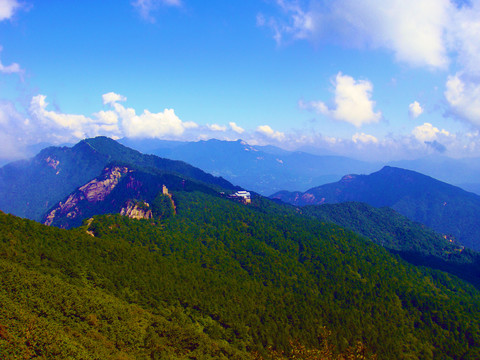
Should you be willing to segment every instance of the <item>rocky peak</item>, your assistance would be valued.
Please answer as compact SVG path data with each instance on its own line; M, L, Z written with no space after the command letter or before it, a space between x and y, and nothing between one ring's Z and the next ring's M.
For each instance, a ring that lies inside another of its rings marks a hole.
M59 165L60 161L58 160L53 156L48 156L48 157L44 159L48 166L56 170L57 170L57 166ZM58 172L57 173L58 175Z
M151 219L153 216L152 211L149 204L143 201L135 203L131 201L128 201L125 207L122 208L120 212L121 215L126 216L133 219Z
M65 216L70 219L76 218L82 213L79 207L79 203L85 200L95 203L96 202L103 201L111 192L119 182L122 176L125 174L134 171L126 167L117 166L113 166L105 168L100 177L89 182L70 195L64 202L61 202L44 217L44 224L49 226L53 224L57 216Z
M81 187L79 189L83 194L88 201L91 202L103 201L108 194L113 190L118 183L123 174L133 171L127 167L113 166L109 168L105 168L101 179L95 179Z

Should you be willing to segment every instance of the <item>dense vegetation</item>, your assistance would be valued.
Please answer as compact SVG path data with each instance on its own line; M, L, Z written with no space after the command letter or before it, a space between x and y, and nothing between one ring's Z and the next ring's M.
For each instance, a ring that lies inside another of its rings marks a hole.
M480 295L475 288L456 278L442 272L414 267L370 241L332 224L327 224L295 214L292 210L274 204L262 198L255 198L251 207L204 193L176 191L174 195L177 214L155 220L133 220L117 215L103 215L87 221L83 227L67 231L46 226L0 213L0 267L2 275L0 322L0 351L12 358L44 357L101 358L228 358L259 357L336 358L340 353L343 358L414 359L474 359L480 356Z
M413 222L406 217L389 208L376 208L364 203L351 202L336 204L328 204L317 206L305 206L300 210L304 215L313 217L324 222L331 222L369 238L376 243L399 255L404 259L416 265L426 266L448 272L470 282L480 289L480 253L463 247L450 238L441 235L421 224Z

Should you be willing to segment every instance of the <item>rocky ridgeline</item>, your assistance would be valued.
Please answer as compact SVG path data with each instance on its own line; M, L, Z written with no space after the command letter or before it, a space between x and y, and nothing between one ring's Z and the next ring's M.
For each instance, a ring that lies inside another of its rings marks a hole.
M44 222L45 225L52 225L57 215L65 216L68 218L73 219L80 215L79 203L85 200L91 203L102 201L109 195L119 182L122 176L127 173L133 171L126 167L113 166L113 167L105 169L101 177L93 180L89 182L70 195L65 201L60 203L46 215Z

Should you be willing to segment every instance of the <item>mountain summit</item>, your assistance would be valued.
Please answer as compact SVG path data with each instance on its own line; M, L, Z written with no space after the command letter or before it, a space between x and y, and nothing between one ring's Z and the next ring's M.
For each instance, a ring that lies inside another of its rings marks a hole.
M0 209L5 212L37 221L41 221L45 213L55 204L62 200L75 190L100 175L107 165L114 162L125 164L134 164L136 169L163 171L178 175L225 189L236 189L233 185L224 179L210 175L201 170L183 162L166 159L151 155L144 155L137 151L129 148L107 137L98 137L84 140L72 147L49 147L41 151L38 155L31 159L14 162L6 165L0 169Z

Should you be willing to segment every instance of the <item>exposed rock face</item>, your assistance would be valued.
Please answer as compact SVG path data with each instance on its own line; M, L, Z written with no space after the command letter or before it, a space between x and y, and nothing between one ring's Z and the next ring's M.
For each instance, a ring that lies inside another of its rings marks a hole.
M317 200L314 194L308 193L306 193L301 196L302 201L308 204L314 204L318 201ZM320 204L324 202L324 199L323 197L323 201L318 202L320 203Z
M60 163L61 162L54 157L48 156L45 160L45 161L49 167L53 168L53 169L57 170L57 167ZM58 175L60 170L59 170L55 173Z
M120 214L124 216L126 216L133 219L151 219L153 216L152 211L149 204L145 202L135 203L129 201L126 207L122 208Z
M79 188L79 189L83 194L88 201L91 202L103 201L107 195L111 192L118 183L121 177L125 174L132 171L126 167L115 166L110 169L106 168L103 175L103 179L99 180L95 179L91 181L85 185Z
M93 203L104 200L111 192L119 182L122 176L127 173L133 171L126 167L115 166L105 169L101 177L93 180L81 187L67 198L64 202L60 202L57 207L50 211L45 218L44 224L51 226L57 214L66 215L67 218L75 218L80 214L80 210L77 205L84 200Z
M70 195L64 203L60 202L58 206L49 213L47 215L44 224L50 226L53 222L57 213L64 214L66 213L68 218L75 218L79 211L77 205L80 201L86 198L81 194L73 193L75 194Z

